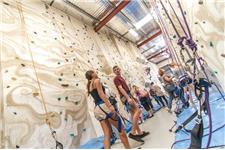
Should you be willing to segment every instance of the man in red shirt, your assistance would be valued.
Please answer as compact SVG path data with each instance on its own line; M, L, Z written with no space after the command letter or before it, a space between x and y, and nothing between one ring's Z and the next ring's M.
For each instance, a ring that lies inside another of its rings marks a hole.
M141 113L141 111L139 108L137 103L133 97L130 93L130 90L124 79L121 75L121 70L118 66L114 66L113 69L113 71L116 75L114 79L114 83L119 93L120 97L120 98L122 102L131 114L132 120L132 127L131 132L129 135L129 137L135 140L141 142L145 142L140 138L142 138L149 134L149 132L145 132L140 130L138 123L139 117ZM136 133L137 130L137 135Z

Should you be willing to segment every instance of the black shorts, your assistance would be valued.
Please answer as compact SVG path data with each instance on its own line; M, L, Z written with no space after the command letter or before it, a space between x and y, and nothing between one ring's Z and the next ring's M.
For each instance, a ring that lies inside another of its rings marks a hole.
M146 109L144 110L149 111L151 109L147 101L147 97L141 97L140 99L141 105Z

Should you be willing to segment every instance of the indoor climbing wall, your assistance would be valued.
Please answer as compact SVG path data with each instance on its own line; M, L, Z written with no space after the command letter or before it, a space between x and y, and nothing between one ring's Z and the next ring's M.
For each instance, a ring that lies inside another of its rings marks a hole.
M123 75L132 83L142 86L144 86L144 65L136 61L138 50L133 44L120 40L109 33L95 33L92 27L40 1L20 1L8 0L6 1L0 0L1 14L1 49L0 54L1 58L1 95L1 130L0 138L1 142L1 148L55 148L56 143L51 134L50 128L56 131L56 140L63 144L64 148L75 148L93 138L100 135L99 125L93 117L93 100L87 96L86 87L87 82L84 75L87 70L91 69L96 70L103 83L107 84L111 90L117 94L113 81L114 75L111 68L116 64L122 68Z
M180 0L182 6L193 36L193 38L198 46L198 51L199 55L205 59L208 65L207 70L211 73L211 78L219 82L221 86L225 89L225 81L224 77L225 69L224 57L220 56L224 53L224 42L225 38L224 31L224 8L225 10L224 0L190 0L188 1ZM163 17L166 23L170 33L170 37L174 44L179 56L179 48L176 43L178 38L175 33L166 15L159 2L158 1L158 5L160 9L161 14L163 14ZM178 30L181 35L185 35L184 34L176 18L167 1L163 1L167 9L172 17L175 24ZM172 0L170 1L177 13L181 20L182 19L176 0ZM168 62L170 61L172 60L168 60Z

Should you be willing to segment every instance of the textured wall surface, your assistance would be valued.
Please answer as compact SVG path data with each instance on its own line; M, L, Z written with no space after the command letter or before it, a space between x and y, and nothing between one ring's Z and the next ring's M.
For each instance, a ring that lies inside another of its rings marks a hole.
M140 54L135 46L130 43L119 40L109 33L102 33L98 34L93 31L92 27L86 25L81 22L54 8L47 6L43 2L26 0L17 2L13 0L5 2L0 1L1 19L0 27L1 35L1 67L1 85L0 89L1 97L1 119L1 147L12 148L55 148L55 144L45 120L47 119L49 124L57 133L57 140L61 142L65 148L74 148L99 135L99 126L97 120L93 119L93 103L86 93L86 80L83 74L89 69L93 69L97 70L101 80L107 84L113 91L117 93L113 84L113 77L112 68L116 63L122 68L123 74L130 82L139 85L144 85L144 65L136 61L136 57L140 57ZM41 91L38 85L37 78L39 80ZM44 100L41 97L41 92L43 95Z
M200 0L200 1L204 2L199 4L199 0L188 0L189 1L184 0L180 0L184 11L185 11L188 22L194 39L198 45L198 51L199 55L205 59L215 76L219 79L219 83L223 86L223 89L225 89L225 59L220 55L225 53L224 46L225 37L224 30L225 12L224 14L225 8L225 0ZM179 49L176 45L177 41L177 37L172 27L169 23L168 18L164 15L163 17L165 21L172 40L173 40L179 56ZM181 35L185 35L184 34L176 18L167 1L163 1L170 14L171 15L176 26L178 30ZM183 23L180 11L176 2L176 0L170 0L176 12ZM157 2L160 9L161 14L165 14L161 6L159 2ZM162 64L170 63L172 60L167 60Z

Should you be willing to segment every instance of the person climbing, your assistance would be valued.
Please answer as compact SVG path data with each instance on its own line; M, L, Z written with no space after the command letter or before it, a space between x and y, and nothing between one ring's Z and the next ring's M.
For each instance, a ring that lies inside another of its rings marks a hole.
M163 81L165 85L165 89L168 93L169 94L168 109L169 109L168 112L172 113L171 108L172 110L172 102L175 97L174 93L177 93L179 96L179 97L184 104L186 103L184 97L179 95L183 95L181 93L182 91L178 89L176 85L173 80L173 77L169 75L167 75L163 69L159 69L159 72L158 72Z
M138 124L139 117L141 113L141 111L138 107L137 103L134 99L132 95L130 94L130 90L127 84L126 83L125 79L121 76L121 70L118 66L114 66L113 68L113 72L115 73L114 83L117 89L120 96L120 99L130 113L131 114L132 122L132 126L131 131L129 135L129 137L135 140L141 142L145 142L140 138L142 138L148 135L149 133L150 132L141 131L141 130ZM137 135L136 133L137 131Z
M118 129L119 135L122 142L125 148L130 148L130 143L129 145L128 139L126 134L125 129L120 118L117 114L113 106L110 102L106 97L105 93L105 89L97 75L95 71L90 70L85 73L86 80L87 79L88 80L87 87L88 95L91 94L91 95L94 100L95 105L94 112L95 118L100 122L104 135L104 148L107 149L111 148L110 137L111 139L112 132L111 125Z
M151 82L151 85L152 89L155 93L155 94L157 97L159 101L162 105L164 107L165 107L165 103L168 108L168 102L166 98L164 93L159 86L154 84L154 82ZM163 101L164 99L164 103Z
M151 107L148 102L149 100L149 95L147 91L143 89L143 90L135 85L133 85L132 88L131 92L132 90L133 92L131 93L134 93L134 96L137 97L137 100L138 98L141 104L148 113L148 118L150 118L154 116L153 113L153 111Z

